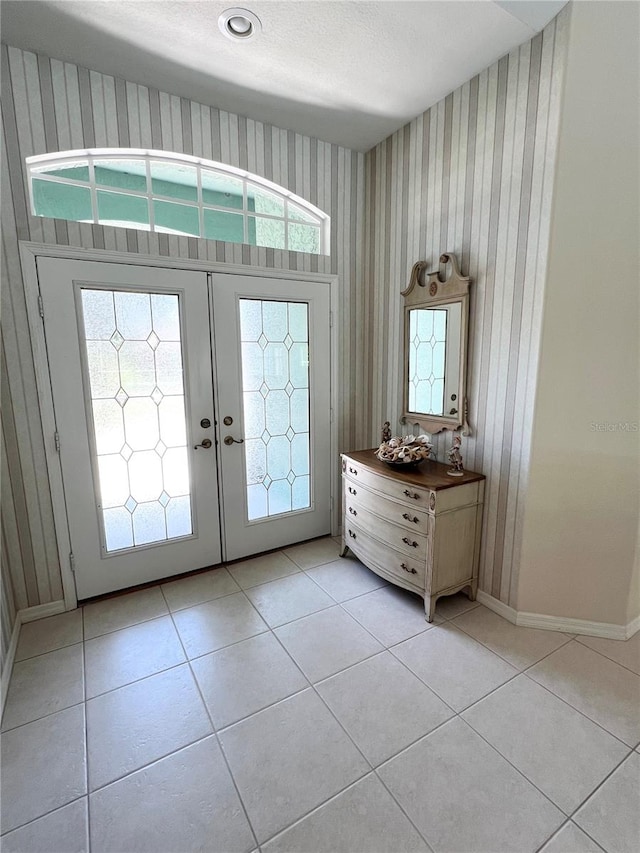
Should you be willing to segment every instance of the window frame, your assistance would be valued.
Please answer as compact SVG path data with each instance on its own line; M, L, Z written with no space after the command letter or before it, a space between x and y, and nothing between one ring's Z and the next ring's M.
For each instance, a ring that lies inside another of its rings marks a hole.
M95 224L108 224L108 221L99 221L97 192L101 191L147 199L149 224L133 221L128 225L117 226L158 233L176 233L170 229L156 228L153 202L157 200L198 209L199 236L179 231L179 235L200 239L221 239L214 236L206 238L204 226L204 210L211 210L243 216L243 244L265 248L262 244L249 242L249 217L284 222L285 245L277 250L290 251L301 251L289 248L289 224L310 226L319 229L319 251L307 254L329 255L331 217L319 208L281 186L249 171L215 161L184 154L148 149L96 148L51 153L26 157L31 214L35 216L44 216L36 212L34 198L33 179L86 188L90 191L93 220L87 220ZM162 195L153 191L151 165L156 162L195 167L197 200L189 200ZM146 191L98 185L95 176L95 160L141 160L145 162ZM226 207L203 201L202 172L210 172L242 182L242 208ZM248 194L250 186L271 193L283 201L283 215L248 210ZM89 173L88 181L51 175L46 170L67 166L80 161L87 164ZM290 204L300 208L309 219L290 218Z

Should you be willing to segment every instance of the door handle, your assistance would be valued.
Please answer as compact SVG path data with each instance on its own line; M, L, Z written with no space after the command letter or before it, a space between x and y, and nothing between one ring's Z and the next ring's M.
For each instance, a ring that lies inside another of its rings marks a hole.
M205 438L201 443L194 446L194 449L197 449L201 447L204 449L210 449L212 445L212 443L211 439Z
M240 440L235 439L230 435L228 435L224 437L223 441L225 445L229 446L235 443L240 444L244 443L244 439L238 439Z

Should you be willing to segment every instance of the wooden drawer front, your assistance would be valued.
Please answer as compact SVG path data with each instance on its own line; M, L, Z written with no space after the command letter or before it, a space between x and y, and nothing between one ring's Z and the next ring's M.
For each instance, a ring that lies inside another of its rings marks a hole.
M344 479L344 502L345 510L348 514L348 507L353 505L356 509L360 506L393 523L405 528L413 533L421 533L427 536L428 532L429 515L411 506L405 506L394 501L388 499L377 493L370 491L359 484Z
M345 524L353 522L392 548L403 552L424 562L427 557L427 537L412 530L408 530L376 515L361 505L356 499L345 504Z
M382 477L347 459L345 459L346 467L344 473L345 478L349 480L355 485L360 484L372 489L384 492L387 497L401 501L411 507L427 511L429 507L430 490L396 481L390 478Z
M344 542L361 560L375 570L380 568L382 576L389 575L391 580L397 579L404 585L409 584L424 592L425 582L425 561L414 556L408 556L378 541L362 528L345 519Z

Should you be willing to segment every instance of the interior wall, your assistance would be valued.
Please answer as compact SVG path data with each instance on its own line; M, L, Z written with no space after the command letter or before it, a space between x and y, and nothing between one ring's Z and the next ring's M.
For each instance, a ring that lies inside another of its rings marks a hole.
M426 259L435 267L442 251L455 252L464 274L472 276L468 384L470 437L463 439L462 452L466 468L487 474L479 587L507 604L514 605L524 495L526 487L549 227L550 205L566 32L565 10L540 34L496 63L370 151L366 157L367 221L366 311L371 332L372 352L366 386L370 387L371 442L378 443L380 424L389 419L394 430L412 430L399 422L402 406L402 290L406 287L413 262ZM452 434L442 432L435 440L439 460L445 461Z
M552 219L552 233L543 320L542 341L517 609L623 625L640 615L640 596L636 555L640 509L640 258L639 254L640 152L640 6L633 2L572 3Z
M42 433L18 246L20 240L88 248L284 269L337 274L339 278L339 446L343 451L363 446L368 433L368 414L359 401L365 393L365 328L363 306L364 155L346 149L70 64L2 45L2 107L3 129L2 172L3 309L2 314L6 404L3 408L3 456L9 476L3 478L3 508L13 545L7 548L7 559L19 607L41 604L63 598L44 448L53 438ZM161 149L204 157L246 169L282 185L331 214L331 257L314 256L265 248L31 217L24 161L26 156L62 150L119 146Z

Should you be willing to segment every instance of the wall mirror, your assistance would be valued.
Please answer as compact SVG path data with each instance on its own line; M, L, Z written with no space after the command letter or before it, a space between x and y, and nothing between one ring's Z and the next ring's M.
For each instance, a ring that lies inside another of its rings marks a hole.
M461 275L455 255L446 252L440 256L440 265L450 274L442 279L440 269L427 273L427 262L421 261L413 265L409 286L402 293L404 300L404 334L403 423L418 424L424 431L431 433L462 428L463 435L470 435L466 389L467 340L470 278Z

